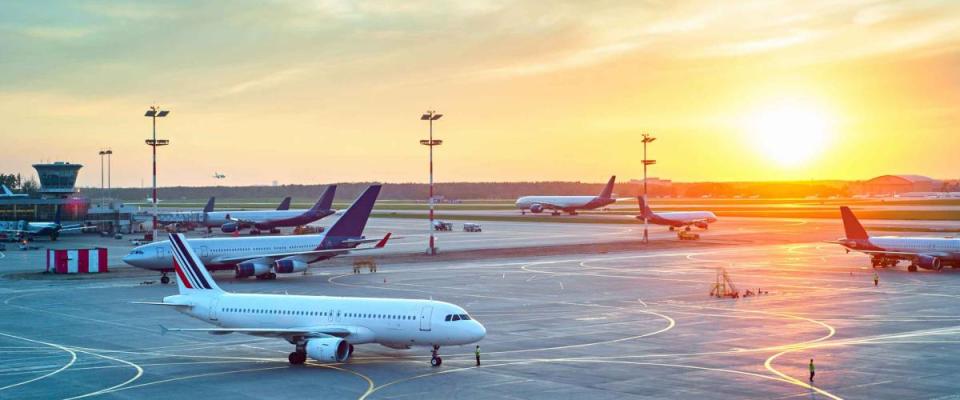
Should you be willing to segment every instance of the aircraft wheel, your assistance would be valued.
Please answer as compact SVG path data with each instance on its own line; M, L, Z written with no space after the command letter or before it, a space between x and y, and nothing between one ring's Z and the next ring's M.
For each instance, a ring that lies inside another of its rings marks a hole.
M167 276L162 276L160 279L161 284L169 284L170 282L170 278Z
M692 230L691 229L688 225L684 230L688 232Z
M277 278L277 274L272 272L271 272L267 274L267 279L270 280L274 280Z
M442 362L442 358L440 357L433 357L431 360L431 366L433 367L437 367L441 366Z
M908 266L908 268L907 268L909 272L916 272L917 270L917 266L912 264L913 265Z
M301 365L305 363L306 359L306 354L301 352L291 352L288 356L288 360L291 365Z

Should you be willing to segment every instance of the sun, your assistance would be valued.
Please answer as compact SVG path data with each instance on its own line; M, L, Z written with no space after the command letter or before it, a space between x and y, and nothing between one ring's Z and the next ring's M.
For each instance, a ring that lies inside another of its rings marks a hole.
M797 166L810 161L823 153L833 136L833 123L829 114L811 104L795 101L785 101L766 105L748 114L745 121L748 138L765 157L785 167Z

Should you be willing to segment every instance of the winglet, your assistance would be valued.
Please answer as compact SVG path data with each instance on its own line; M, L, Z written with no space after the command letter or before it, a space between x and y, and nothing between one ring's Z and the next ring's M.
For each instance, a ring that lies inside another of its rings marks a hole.
M209 213L214 211L215 201L215 197L211 196L203 209L204 214L205 213Z
M374 247L375 248L381 248L385 247L386 244L392 234L392 232L388 232Z
M840 206L842 221L847 239L869 239L869 236L857 218L853 213L848 206Z
M612 193L616 177L615 175L611 176L608 182L602 191L599 196L600 198L607 199L611 198Z

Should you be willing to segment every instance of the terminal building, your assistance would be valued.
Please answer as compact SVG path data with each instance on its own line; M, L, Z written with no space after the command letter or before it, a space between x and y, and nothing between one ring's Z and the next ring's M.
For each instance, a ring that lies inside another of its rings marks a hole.
M860 194L873 196L896 195L908 193L925 193L942 191L943 186L943 182L929 177L918 175L882 175L860 183L857 191Z
M84 219L89 208L89 201L78 194L75 188L76 178L83 165L66 162L56 162L44 164L34 164L40 183L39 192L35 195L27 197L14 197L6 198L0 197L0 221L54 221L58 207L62 208L61 219L65 221L79 221Z

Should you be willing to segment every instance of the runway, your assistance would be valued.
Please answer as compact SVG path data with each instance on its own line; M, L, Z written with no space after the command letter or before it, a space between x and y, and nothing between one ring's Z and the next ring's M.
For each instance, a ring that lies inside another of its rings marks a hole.
M957 307L960 271L908 273L903 269L880 270L880 287L874 287L868 259L819 241L838 236L834 226L798 221L793 223L758 221L711 228L702 243L676 248L675 237L659 231L649 249L621 252L490 258L450 262L421 261L381 265L378 273L353 275L343 268L313 268L308 276L283 276L276 281L234 280L226 272L215 275L225 291L428 298L460 304L489 329L482 343L482 366L474 367L472 346L442 348L443 367L429 367L429 349L395 350L375 345L357 346L356 356L345 364L290 367L285 359L292 346L280 340L234 335L160 334L159 324L170 327L206 326L174 311L129 303L133 301L156 301L177 291L174 286L140 284L150 273L127 270L94 278L68 280L18 276L0 279L0 398L146 398L175 397L288 398L301 396L350 399L425 398L621 399L626 398L939 398L960 392L955 366L960 359L960 313ZM636 234L617 225L591 231L591 224L528 224L531 232L519 233L513 240L530 240L560 225L576 228L555 235L590 232L600 239ZM739 289L763 290L769 294L734 300L708 297L718 267L725 267ZM416 251L421 238L401 220L371 220L371 236L389 228L410 239L397 252ZM484 238L500 229L521 229L491 225L490 230L477 235L464 233L445 237L446 247L511 245ZM0 262L4 272L29 269L14 252ZM816 385L808 384L806 368L811 357L817 365ZM720 228L747 233L738 236L720 232Z

